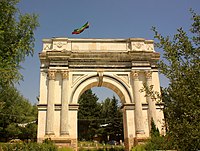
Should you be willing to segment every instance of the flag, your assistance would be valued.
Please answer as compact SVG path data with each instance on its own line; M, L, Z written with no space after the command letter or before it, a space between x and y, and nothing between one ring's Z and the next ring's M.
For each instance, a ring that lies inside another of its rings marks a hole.
M85 23L82 27L78 29L73 29L75 30L71 33L74 34L79 34L85 30L85 29L89 28L89 23L87 23L89 22Z

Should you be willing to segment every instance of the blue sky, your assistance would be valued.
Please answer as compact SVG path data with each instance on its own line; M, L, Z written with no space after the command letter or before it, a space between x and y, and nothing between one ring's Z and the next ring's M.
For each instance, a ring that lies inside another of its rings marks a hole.
M17 5L22 13L34 13L39 15L39 21L40 25L35 32L35 52L33 57L27 57L25 62L22 63L23 70L20 70L24 77L24 79L17 87L22 94L32 103L37 103L36 97L39 95L39 78L40 64L38 54L42 49L42 39L45 38L59 37L80 38L128 38L132 37L150 39L154 39L154 34L151 30L151 26L155 26L161 34L170 36L176 33L176 28L182 27L187 32L192 22L190 21L191 15L188 9L192 8L196 13L200 13L200 0L23 0ZM114 92L108 89L100 88L92 90L96 93L100 101L105 99L107 97L113 97ZM90 28L79 35L72 35L71 33L73 29L78 28L88 21L90 22ZM167 86L167 80L161 75L160 80L162 86ZM155 50L162 54L162 50Z

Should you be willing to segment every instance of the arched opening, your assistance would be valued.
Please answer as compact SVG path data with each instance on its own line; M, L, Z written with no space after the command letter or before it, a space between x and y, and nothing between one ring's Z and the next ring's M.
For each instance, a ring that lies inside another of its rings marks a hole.
M105 87L94 87L91 89L89 89L84 92L83 93L80 97L78 101L79 105L78 118L78 140L81 141L95 141L99 143L103 143L115 145L113 144L120 144L125 141L124 140L123 121L123 113L121 109L121 101L115 92ZM101 100L98 100L100 96ZM101 96L104 95L103 97Z
M97 103L98 99L97 99L95 103L94 99L95 97L91 93L90 91L90 95L94 97L92 102L93 103L88 105L86 104L90 102L86 99L85 101L87 102L83 103L86 107L83 107L85 110L88 106L92 106L92 109L87 109L89 111L83 111L86 115L89 114L92 116L85 117L79 112L78 113L77 118L78 116L78 136L79 140L84 140L82 136L86 137L87 140L97 139L101 142L117 141L119 143L123 141L124 137L123 115L124 115L121 109L121 106L118 106L120 100L121 104L122 105L127 103L131 103L130 91L129 90L120 80L110 76L104 75L101 85L99 85L99 78L96 74L95 76L88 77L79 82L76 86L73 92L72 101L71 103L75 103L75 104L79 103L79 110L80 111L82 107L79 101L83 94L84 96L86 91L87 92L92 90L91 89L98 86L99 87L104 87L110 90L111 90L118 96L119 100L117 101L116 97L110 98ZM99 112L100 116L96 115L97 112ZM83 132L81 136L80 131L84 131ZM93 109L93 113L88 113L92 111ZM99 107L96 108L95 105Z

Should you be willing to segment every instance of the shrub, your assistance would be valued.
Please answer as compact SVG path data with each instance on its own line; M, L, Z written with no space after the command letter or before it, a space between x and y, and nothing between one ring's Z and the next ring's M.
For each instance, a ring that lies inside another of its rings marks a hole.
M94 148L92 149L80 148L79 151L124 151L124 147L116 147L114 148L98 148L100 149Z
M2 150L5 151L9 151L13 150L18 151L57 151L58 149L54 144L50 144L42 143L41 144L37 143L18 143L10 144L6 143L8 144L3 144L2 146Z
M171 141L168 140L170 139L169 135L165 135L167 136L152 136L150 140L145 144L145 148L147 151L158 150L168 150L175 149L171 146L174 146Z
M151 135L151 139L149 139L149 141L145 144L144 149L148 150L146 151L158 150L162 150L173 149L172 147L173 145L170 140L169 137L171 135L161 136L158 129L157 127L156 129L156 126L152 118L151 123L151 129L150 133Z
M133 146L132 151L145 151L145 145L138 145L134 147Z

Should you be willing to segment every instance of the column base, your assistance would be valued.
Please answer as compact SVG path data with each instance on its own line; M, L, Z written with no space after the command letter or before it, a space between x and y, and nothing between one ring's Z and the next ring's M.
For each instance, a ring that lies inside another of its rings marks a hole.
M69 134L69 132L68 131L64 131L59 134L62 136L68 136Z
M49 136L54 136L56 134L53 132L46 132L46 134L44 135Z
M75 151L79 150L78 149L78 142L76 138L70 138L60 137L56 137L54 134L54 137L48 137L48 135L46 135L43 137L37 138L37 142L40 143L42 143L45 139L49 139L54 142L56 146L60 147L64 147L71 148Z
M60 138L53 138L52 140L55 144L56 145L59 147L67 147L71 148L76 151L78 150L78 144L77 139L68 138L64 138L58 137Z
M130 151L132 147L136 146L135 145L134 140L135 142L134 138L126 138L124 139L125 151Z
M145 135L145 134L144 130L136 130L136 136L135 141L135 145L142 144L144 144L147 140L148 139Z
M145 142L150 138L146 137L136 137L134 141L135 145L145 144Z
M136 130L136 134L145 134L144 130Z
M139 138L143 138L145 134L144 130L136 130L136 137Z

